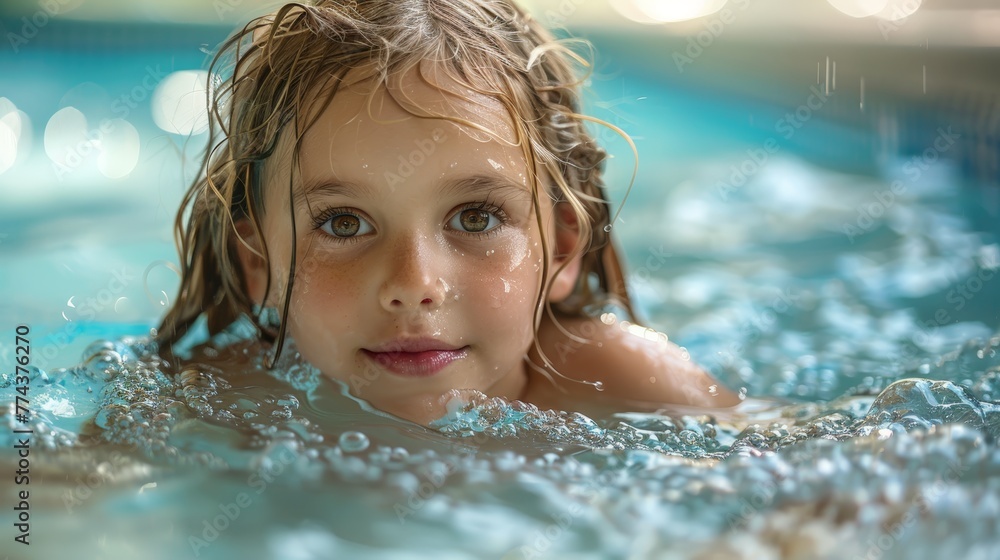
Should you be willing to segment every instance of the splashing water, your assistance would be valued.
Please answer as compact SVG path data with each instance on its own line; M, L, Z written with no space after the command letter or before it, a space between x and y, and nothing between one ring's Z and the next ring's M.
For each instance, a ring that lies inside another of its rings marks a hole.
M852 541L861 555L909 511L913 513L909 538L937 551L952 549L932 537L940 523L980 542L997 544L989 519L998 512L996 480L985 473L1000 473L1000 457L993 443L1000 434L1000 405L981 398L995 395L1000 367L996 339L964 349L956 359L985 360L972 389L947 380L901 379L876 392L860 391L829 402L765 407L736 419L710 415L618 413L594 419L577 412L550 411L473 392L455 392L446 415L429 430L380 416L292 356L271 372L255 367L233 374L206 365L190 366L174 376L164 373L154 345L142 339L97 343L81 367L33 375L40 404L65 397L77 412L41 410L30 425L48 459L38 462L38 472L96 473L88 485L50 483L38 496L69 496L73 514L100 508L126 508L169 517L183 540L162 529L150 532L139 515L124 520L110 557L124 557L132 539L161 543L163 558L192 553L189 536L204 540L204 523L243 493L255 499L227 531L223 546L199 549L199 556L220 557L259 546L273 553L318 539L336 551L364 556L368 546L411 550L447 537L468 554L490 551L498 557L529 557L538 545L531 537L568 514L569 523L547 544L562 555L594 546L608 555L625 550L637 554L670 544L750 558L797 544L820 554ZM61 510L38 508L39 520L96 547ZM491 526L491 540L476 539L469 516ZM256 351L251 344L218 349L222 357ZM326 519L308 538L294 525ZM651 542L625 544L621 539L644 533ZM483 510L486 495L506 497ZM74 428L92 415L94 429ZM607 525L606 518L630 520L626 525ZM395 536L388 542L379 527L392 528ZM364 530L337 511L365 522Z
M752 221L768 222L767 207L741 208L697 237L688 228L670 232L683 259L664 276L651 278L662 290L637 283L637 297L650 317L683 321L670 336L746 401L739 412L668 407L656 412L547 410L470 391L453 391L445 415L428 429L380 413L300 359L291 341L273 371L262 367L266 349L249 340L247 325L235 324L178 369L149 338L124 338L93 343L74 368L30 371L33 416L27 425L17 422L11 398L0 404L8 429L0 432L0 445L13 451L16 428L32 429L31 521L59 539L36 537L31 550L38 557L133 558L137 549L149 558L339 558L440 557L443 542L455 558L574 558L727 557L993 558L1000 549L997 522L1000 515L1000 337L994 321L996 287L987 280L968 298L958 288L994 269L977 260L993 243L987 234L972 235L963 220L902 200L884 218L893 225L867 233L876 254L854 249L810 263L822 272L805 273L806 259L784 259L764 252L726 256L733 268L721 268L712 236L723 236L742 248L768 246L770 235L823 237L843 217L825 205L822 187L798 182L815 195L801 205L802 219L776 233ZM758 205L752 182L732 204ZM934 270L960 270L965 262L966 278L934 277ZM784 164L776 158L754 181L764 181ZM951 290L967 307L943 306ZM929 323L940 308L950 314L949 322ZM15 472L18 457L7 451L7 472ZM112 517L107 528L80 521ZM14 378L0 377L0 388L10 391ZM14 495L13 477L6 478L4 494Z

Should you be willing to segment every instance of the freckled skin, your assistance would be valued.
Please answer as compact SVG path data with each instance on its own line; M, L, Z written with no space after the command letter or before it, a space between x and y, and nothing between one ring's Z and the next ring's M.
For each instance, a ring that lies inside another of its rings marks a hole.
M382 90L375 93L370 116L366 109L367 91L350 89L341 92L303 139L298 188L310 179L334 179L367 187L348 193L316 193L295 209L298 250L297 274L291 302L289 331L303 357L377 407L420 423L441 416L440 396L452 388L469 388L512 399L519 398L528 380L523 357L532 340L531 322L536 296L542 285L540 239L521 149L478 134L471 138L468 127L442 119L422 119L412 116ZM428 336L457 347L467 346L467 355L430 377L404 377L382 369L363 353L402 337ZM288 164L280 164L268 176L263 231L271 253L273 278L284 278L288 271L292 233L288 213L287 191L271 186L287 184ZM432 110L442 110L446 101L453 106L451 113L481 123L512 140L512 123L497 101L486 98L475 99L485 106L472 110L467 101L448 98L419 80L403 79L399 85L409 98ZM488 201L502 207L507 222L480 237L452 227L458 214L469 205ZM450 179L486 173L506 178L521 191L471 196L464 192L443 192L442 185ZM314 219L329 209L352 211L365 221L367 228L348 240L314 227ZM253 297L261 298L266 276L251 265L246 267ZM542 216L551 216L551 202L542 195ZM399 174L402 156L411 162L406 175Z
M423 424L444 414L440 396L452 389L475 389L488 395L529 401L543 407L556 406L559 392L527 366L525 358L533 342L532 325L537 295L543 285L542 246L522 150L447 119L413 117L382 88L374 93L369 115L365 87L342 89L304 137L294 189L299 193L310 180L334 180L362 186L349 191L312 193L295 207L296 231L290 224L287 186L291 157L280 157L266 168L263 232L271 257L271 274L279 288L264 294L268 271L243 248L240 255L252 298L276 305L290 264L292 235L297 239L296 279L292 295L288 332L304 357L327 375L345 382L352 392L383 411ZM619 377L606 379L607 397L638 395L704 406L697 398L683 398L683 392L649 392L650 367L677 366L675 346L639 353L611 330L601 330L606 344L578 348L558 369L572 378L595 380L613 370ZM513 141L513 121L497 100L467 92L447 96L408 73L392 86L419 109L445 112L480 124ZM466 350L465 355L430 377L401 377L382 368L363 353L402 337L426 336ZM461 211L488 202L502 208L505 223L479 236L462 230ZM478 174L504 178L516 188L471 196L467 191L442 188L448 181ZM708 376L690 363L659 383L659 387L701 386ZM351 237L338 237L330 227L329 213L350 212L361 228ZM548 240L557 238L551 199L539 193L540 211ZM561 336L545 318L540 331L540 343L552 353ZM576 395L599 396L592 388L560 379ZM547 248L550 263L567 250L550 241ZM289 138L286 132L276 153L289 155ZM561 285L571 286L576 268L569 266ZM726 391L717 406L730 405Z

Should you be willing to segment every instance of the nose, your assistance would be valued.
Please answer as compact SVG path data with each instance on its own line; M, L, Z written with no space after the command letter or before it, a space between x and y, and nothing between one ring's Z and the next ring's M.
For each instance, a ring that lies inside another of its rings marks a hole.
M414 236L397 244L395 249L388 254L387 274L380 290L379 299L383 309L394 312L424 310L434 310L442 305L449 292L449 286L441 275L444 264L425 238Z

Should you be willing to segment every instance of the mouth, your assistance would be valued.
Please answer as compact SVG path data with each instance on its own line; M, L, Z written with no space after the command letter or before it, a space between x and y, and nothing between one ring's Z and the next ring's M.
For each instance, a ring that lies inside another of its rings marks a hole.
M392 373L406 377L427 377L432 376L453 362L465 358L468 353L468 346L459 347L431 339L403 339L389 342L373 349L362 348L362 353L368 358Z

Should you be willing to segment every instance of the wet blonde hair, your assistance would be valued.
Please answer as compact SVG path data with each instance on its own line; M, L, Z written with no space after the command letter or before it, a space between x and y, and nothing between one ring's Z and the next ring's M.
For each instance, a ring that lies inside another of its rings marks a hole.
M157 338L163 348L171 348L204 313L210 335L216 333L244 315L253 318L263 340L277 345L272 361L281 353L295 273L295 251L293 234L292 261L280 298L280 320L277 330L264 321L251 298L239 266L237 243L249 246L237 231L236 224L246 219L260 241L258 253L269 270L267 294L271 293L269 253L261 229L263 168L287 126L294 128L293 177L302 137L334 97L349 70L364 68L378 85L426 61L437 61L455 82L500 101L514 120L516 138L527 159L539 229L543 231L538 201L539 167L553 184L546 191L555 201L568 203L577 217L581 271L570 298L550 306L545 285L536 298L535 333L543 311L566 316L585 316L590 306L617 304L634 317L621 268L610 239L609 208L602 177L606 153L585 130L586 120L605 125L627 138L617 127L579 113L579 88L586 76L576 76L574 62L589 69L586 59L569 49L568 41L558 41L532 17L508 0L384 0L351 2L320 0L286 4L273 13L253 20L224 42L210 64L209 76L219 76L209 94L210 115L209 144L200 176L186 193L174 225L181 262L181 281L178 297L160 325ZM412 113L419 118L444 118L480 129L478 125L449 116ZM543 233L544 278L551 266Z

